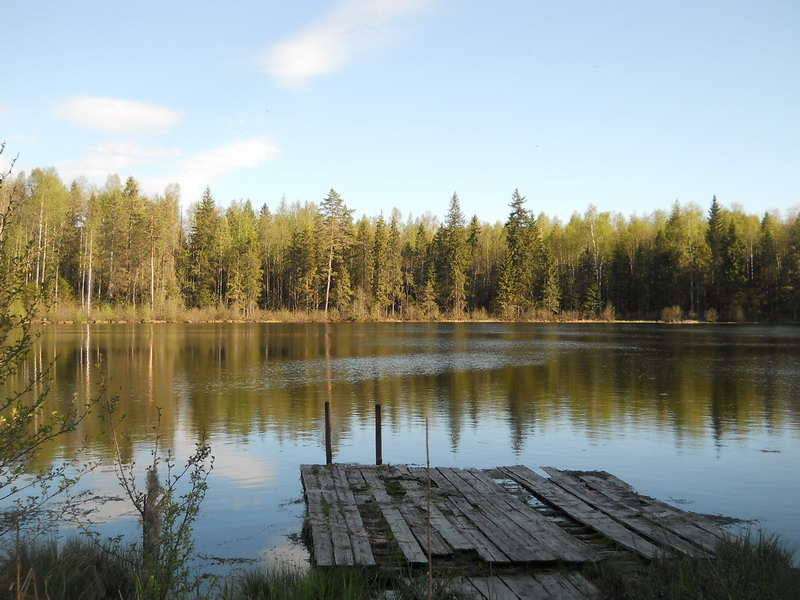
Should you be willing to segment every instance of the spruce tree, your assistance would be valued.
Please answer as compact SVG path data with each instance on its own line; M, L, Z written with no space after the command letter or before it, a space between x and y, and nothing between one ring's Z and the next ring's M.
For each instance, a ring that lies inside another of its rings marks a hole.
M438 232L440 256L440 282L441 294L444 304L455 318L460 318L465 310L466 300L466 270L468 257L467 251L465 219L460 206L459 198L455 192L452 197L445 222Z

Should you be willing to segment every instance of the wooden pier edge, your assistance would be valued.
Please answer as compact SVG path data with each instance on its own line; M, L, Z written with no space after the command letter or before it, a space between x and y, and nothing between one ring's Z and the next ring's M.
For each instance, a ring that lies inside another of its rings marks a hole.
M331 464L327 465L301 465L300 471L307 511L304 527L313 566L358 565L382 569L413 570L428 564L428 555L437 571L450 573L455 586L477 598L493 597L504 598L547 597L557 592L559 597L581 599L598 597L597 589L581 574L584 567L609 558L624 555L646 561L662 556L682 554L694 557L712 557L719 541L732 536L704 516L691 513L637 493L629 484L605 472L571 472L543 466L544 476L522 465L485 469ZM485 578L488 569L496 574Z

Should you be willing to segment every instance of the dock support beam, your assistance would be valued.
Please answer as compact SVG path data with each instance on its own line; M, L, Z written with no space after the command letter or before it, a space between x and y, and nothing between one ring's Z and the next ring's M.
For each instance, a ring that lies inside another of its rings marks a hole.
M375 428L375 436L376 454L375 465L382 465L382 431L381 404L375 404L375 413L376 417Z
M333 461L332 458L331 426L330 406L330 402L326 400L325 405L325 438L326 460L326 465L331 465Z

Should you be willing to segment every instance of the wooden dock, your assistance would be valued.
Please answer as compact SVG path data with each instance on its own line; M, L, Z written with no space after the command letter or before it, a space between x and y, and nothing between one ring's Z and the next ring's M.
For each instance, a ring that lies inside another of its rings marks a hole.
M637 556L648 561L660 555L678 553L699 557L712 555L719 540L728 535L707 518L637 494L628 484L605 472L567 472L545 467L546 478L523 466L501 467L489 470L395 466L303 465L300 470L309 514L304 527L315 566L362 565L406 570L428 564L429 557L436 571L450 573L450 584L469 598L596 598L600 593L581 573L581 567L615 555Z

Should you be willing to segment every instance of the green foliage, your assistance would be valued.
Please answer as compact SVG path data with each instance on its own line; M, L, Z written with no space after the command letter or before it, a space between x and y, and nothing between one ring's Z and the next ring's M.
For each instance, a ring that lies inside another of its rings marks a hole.
M466 284L467 280L466 271L468 261L465 218L461 210L458 196L454 193L451 199L444 225L437 231L436 238L438 261L438 271L437 278L440 289L439 296L443 307L450 312L454 318L462 318L466 305Z
M135 472L135 462L124 459L122 448L130 444L118 431L117 427L125 418L116 416L116 401L112 399L106 402L109 428L115 450L115 471L119 482L139 516L142 528L142 542L126 548L117 543L118 555L135 555L139 558L132 567L135 573L137 599L162 600L184 594L196 587L196 582L191 578L188 563L194 550L193 525L198 516L207 488L207 479L213 467L213 456L204 436L196 443L195 452L179 467L170 451L162 454L160 430L161 412L159 407L151 463L146 467L144 489L139 489ZM81 522L82 532L99 543L98 534ZM162 480L159 476L159 470L165 471Z
M83 470L92 466L79 467L76 460L68 460L44 470L35 471L32 467L43 446L52 439L74 430L91 408L92 401L81 402L76 398L61 405L58 410L44 411L52 362L34 370L27 378L19 377L27 360L36 336L34 322L46 303L43 290L48 277L38 241L41 230L23 245L15 245L8 231L23 217L21 204L15 191L6 192L5 185L11 170L0 174L0 234L0 387L5 395L0 398L0 502L5 508L0 513L0 536L31 526L35 533L46 528L52 515L43 509L53 496L70 489ZM25 283L33 256L39 280ZM36 173L36 179L53 178L43 173ZM0 143L0 155L5 147Z
M321 235L321 243L327 250L326 286L324 311L327 316L330 297L331 285L335 267L340 287L336 295L337 305L341 308L346 308L349 303L351 292L349 288L349 275L343 275L347 268L344 257L352 242L352 210L347 209L340 195L332 188L327 196L320 205L320 213L322 218ZM348 282L344 286L343 282Z
M564 312L596 318L610 300L619 318L658 319L664 306L679 306L686 315L701 315L713 307L724 320L759 319L800 320L800 244L796 217L754 216L723 207L714 196L708 210L675 201L669 210L627 217L590 207L564 224L543 214L535 218L518 189L511 194L507 222L492 224L464 218L457 195L453 193L442 224L431 212L406 221L396 208L389 218L363 216L353 225L352 212L333 188L320 203L281 201L273 211L264 205L257 212L248 201L235 201L221 210L208 188L181 221L178 188L169 185L161 195L145 196L133 178L122 181L114 175L99 189L75 182L66 187L52 169L36 169L0 192L0 208L13 198L19 217L0 231L6 242L25 258L14 275L54 303L54 314L72 314L71 320L130 318L183 318L185 306L248 321L264 310L312 313L334 308L330 318L409 318L437 314L459 319L484 310L504 318L552 318ZM428 281L435 281L435 296L426 293ZM428 277L431 263L436 277Z
M668 323L675 323L683 321L683 311L679 304L663 308L660 315L661 320Z
M46 598L50 600L99 600L109 598L135 598L136 582L130 566L137 558L132 554L120 555L117 549L98 545L86 540L71 538L60 544L54 540L14 545L3 548L0 557L0 589L6 590L17 598Z
M626 600L653 600L657 599L676 600L784 600L795 599L800 588L800 571L792 566L792 553L775 537L760 535L754 538L748 536L721 543L718 547L715 559L699 559L686 556L658 558L646 567L611 562L599 567L599 577L595 580L604 590L606 596Z

